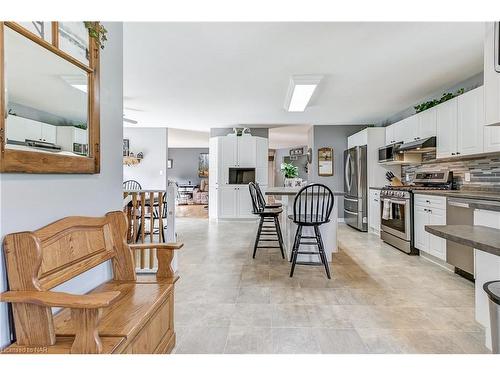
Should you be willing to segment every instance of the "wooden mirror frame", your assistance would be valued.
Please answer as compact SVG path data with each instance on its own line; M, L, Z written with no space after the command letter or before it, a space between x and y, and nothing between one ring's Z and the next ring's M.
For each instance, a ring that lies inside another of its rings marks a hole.
M52 39L51 43L31 32L16 22L0 22L0 173L34 173L41 174L45 173L58 174L96 174L100 172L100 106L99 83L99 47L97 41L89 36L89 66L83 63L59 48L59 31L58 22L52 22ZM52 154L47 152L40 152L6 149L5 109L4 34L5 27L9 28L88 73L88 112L87 121L89 152L88 157Z

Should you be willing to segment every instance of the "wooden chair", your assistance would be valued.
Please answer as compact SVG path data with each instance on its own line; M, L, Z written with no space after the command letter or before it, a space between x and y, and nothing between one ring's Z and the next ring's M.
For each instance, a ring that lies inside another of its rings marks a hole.
M134 180L128 180L123 182L123 190L141 190L142 188L140 183Z
M7 348L6 353L32 353L36 352L57 353L169 353L175 345L175 335L173 319L174 303L174 283L178 280L171 267L174 251L183 247L180 243L166 243L128 245L126 241L127 221L123 212L110 212L104 217L67 217L33 232L23 232L6 235L4 242L4 250L10 290L0 294L0 301L12 303L17 342ZM111 261L113 276L111 280L100 285L88 294L80 295L51 291L55 287L107 261ZM156 275L136 276L133 251L145 249L155 249L158 263ZM52 307L63 307L59 313L52 315Z

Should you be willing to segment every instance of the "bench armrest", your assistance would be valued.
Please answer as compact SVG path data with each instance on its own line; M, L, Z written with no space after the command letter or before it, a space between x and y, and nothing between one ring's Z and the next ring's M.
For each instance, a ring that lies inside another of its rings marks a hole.
M152 249L156 249L157 253L158 268L156 274L156 280L164 282L175 283L178 278L175 274L173 270L171 265L173 258L174 254L174 250L178 250L183 247L183 243L151 243L131 244L129 245L130 249L135 250Z
M34 304L49 307L58 307L80 309L94 309L107 307L114 303L120 295L120 291L113 291L97 293L85 295L78 295L61 292L43 291L8 291L0 294L0 301L5 302Z
M133 250L151 249L164 250L177 250L181 249L184 245L183 243L174 242L176 243L149 243L133 244L129 244L129 247Z

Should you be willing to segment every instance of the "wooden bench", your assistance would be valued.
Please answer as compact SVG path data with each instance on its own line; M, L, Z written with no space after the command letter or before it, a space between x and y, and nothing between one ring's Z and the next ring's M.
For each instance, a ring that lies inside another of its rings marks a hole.
M6 235L4 242L4 249L10 290L0 295L0 301L12 303L17 342L7 348L3 352L18 353L170 353L176 343L173 319L174 305L174 284L177 279L171 267L174 251L182 247L181 243L127 244L127 220L123 212L111 212L102 217L67 217L33 232L23 232ZM50 290L110 259L112 264L113 278L85 295L76 295ZM133 251L146 249L155 249L158 266L156 275L136 275ZM64 308L53 316L52 307Z

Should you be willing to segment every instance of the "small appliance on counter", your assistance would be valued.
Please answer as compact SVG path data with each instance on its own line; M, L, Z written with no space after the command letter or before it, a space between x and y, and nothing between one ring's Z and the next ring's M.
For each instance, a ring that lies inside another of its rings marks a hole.
M380 193L381 209L381 239L386 242L408 254L413 255L418 255L419 251L414 246L414 241L413 224L414 220L413 211L413 191L418 190L452 190L453 173L450 171L444 171L436 172L432 171L426 172L417 172L412 185L390 185L383 188Z

